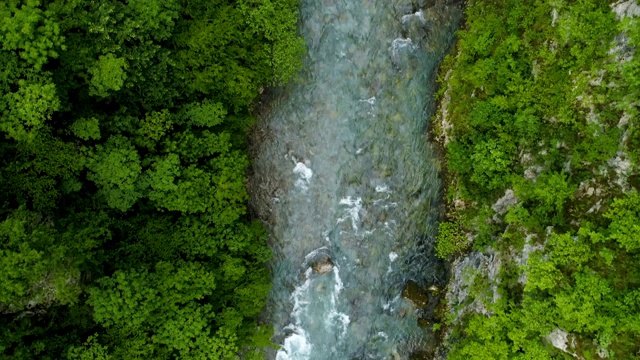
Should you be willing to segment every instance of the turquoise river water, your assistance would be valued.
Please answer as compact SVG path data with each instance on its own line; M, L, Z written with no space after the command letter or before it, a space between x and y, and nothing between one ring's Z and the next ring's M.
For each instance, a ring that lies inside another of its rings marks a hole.
M432 255L432 244L438 216L441 185L426 135L429 119L435 108L433 98L437 66L450 46L462 13L460 1L447 0L302 0L300 30L307 44L307 52L299 80L274 92L259 126L260 143L257 147L250 187L253 208L270 225L274 282L264 317L275 327L275 341L282 347L269 355L277 360L408 359L413 352L432 346L434 339L428 325L429 311L415 308L401 293L409 280L424 287L445 282L442 266ZM329 271L322 275L312 268L321 261Z

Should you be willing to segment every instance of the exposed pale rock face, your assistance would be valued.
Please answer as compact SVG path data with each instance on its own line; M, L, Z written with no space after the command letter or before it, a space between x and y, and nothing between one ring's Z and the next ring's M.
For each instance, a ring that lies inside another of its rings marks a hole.
M586 212L589 213L595 213L599 212L602 206L602 199L600 199Z
M516 255L512 256L513 260L521 267L525 267L531 254L535 251L539 251L545 249L545 244L538 244L533 242L533 239L537 236L534 234L528 234L525 240L525 244L520 254L519 255L516 251ZM524 285L527 281L527 274L525 269L520 275L518 279L519 283Z
M616 14L618 19L626 17L631 17L640 16L640 5L637 4L636 0L628 0L624 1L619 1L611 5L612 9Z
M492 208L498 215L502 215L507 212L509 208L517 204L518 203L518 199L512 189L507 189L504 196L497 201L492 207Z
M520 157L520 162L523 164L521 165L526 165L531 164L534 159L531 153L521 152Z
M614 60L622 64L626 63L633 59L634 53L634 48L630 45L630 41L629 37L625 33L621 33L616 36L614 41L613 46L609 51L609 55L615 55Z
M544 169L544 167L537 165L532 165L526 169L524 173L524 177L529 180L535 181L539 175Z
M556 328L549 334L546 338L554 347L563 351L567 353L568 343L568 334L566 331Z
M608 165L612 168L615 173L617 177L616 182L621 188L625 192L628 188L628 178L630 174L631 170L631 162L623 151L619 151L616 157L609 160Z
M466 302L469 295L476 276L486 276L491 284L490 291L490 301L495 302L500 298L498 287L499 280L498 275L501 269L502 261L498 253L489 247L484 253L480 252L473 252L467 256L457 260L453 263L452 270L452 277L448 286L446 295L447 303L453 308ZM476 299L472 302L457 312L458 318L465 312L470 312L481 313L487 315L490 313L482 302Z
M604 191L598 184L595 179L591 179L583 181L579 184L578 191L579 196L583 196L590 197L594 196L598 197L602 195Z
M603 359L609 358L609 354L608 351L602 348L598 348L597 353L598 356Z
M576 347L575 337L574 336L559 328L556 328L548 335L545 338L551 345L560 350L564 352L573 356L574 358L582 360L584 358L574 352Z

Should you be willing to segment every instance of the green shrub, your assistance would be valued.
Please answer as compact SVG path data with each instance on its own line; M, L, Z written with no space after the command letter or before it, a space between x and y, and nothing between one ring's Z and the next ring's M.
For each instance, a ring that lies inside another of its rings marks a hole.
M459 224L450 222L440 222L438 229L438 234L436 238L436 253L438 257L444 259L458 252L463 250L467 247L468 243L466 236L461 230Z

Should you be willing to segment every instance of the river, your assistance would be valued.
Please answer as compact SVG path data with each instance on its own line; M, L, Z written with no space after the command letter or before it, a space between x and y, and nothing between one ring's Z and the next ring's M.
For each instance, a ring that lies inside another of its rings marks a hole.
M274 282L264 316L275 328L274 340L282 347L270 355L278 360L408 359L412 353L432 347L434 339L430 321L436 297L429 294L430 305L417 307L401 295L409 280L424 289L435 284L446 285L444 266L434 258L432 248L440 207L441 186L433 153L427 141L426 129L435 105L433 100L435 71L451 44L462 13L460 1L430 0L302 0L300 30L307 44L307 52L299 80L273 92L268 109L258 124L260 141L256 150L250 182L251 204L270 226L270 243L275 256L271 264ZM328 273L320 274L312 268L323 264Z

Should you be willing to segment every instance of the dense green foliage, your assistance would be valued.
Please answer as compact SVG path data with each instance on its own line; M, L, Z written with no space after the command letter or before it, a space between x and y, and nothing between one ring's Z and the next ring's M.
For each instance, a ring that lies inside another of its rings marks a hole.
M438 257L445 259L450 256L455 254L460 251L465 249L468 245L465 237L462 233L462 230L457 222L440 222L438 229L438 235L436 239L436 253Z
M255 316L260 312L271 283L265 263L270 257L263 227L247 219L245 179L247 131L252 122L251 105L263 85L277 84L292 78L299 65L303 41L296 35L297 0L9 0L0 2L0 185L3 195L0 205L0 359L223 359L260 357L255 349L268 344L269 333L256 326Z
M640 353L640 196L638 190L640 151L638 112L640 56L633 54L640 41L640 19L616 15L609 0L473 0L468 3L465 28L460 31L456 50L445 62L442 79L448 101L445 125L439 131L447 136L446 152L451 182L448 189L450 224L441 225L440 255L446 257L458 250L455 239L469 232L473 249L481 251L491 248L498 251L502 266L497 278L477 277L465 305L478 300L488 309L485 314L469 311L453 323L449 359L546 359L573 358L553 347L545 338L557 328L568 333L567 351L583 358L639 359ZM511 204L503 198L507 190L514 190ZM498 296L493 296L490 284L497 287ZM528 259L522 256L523 247L529 249Z

